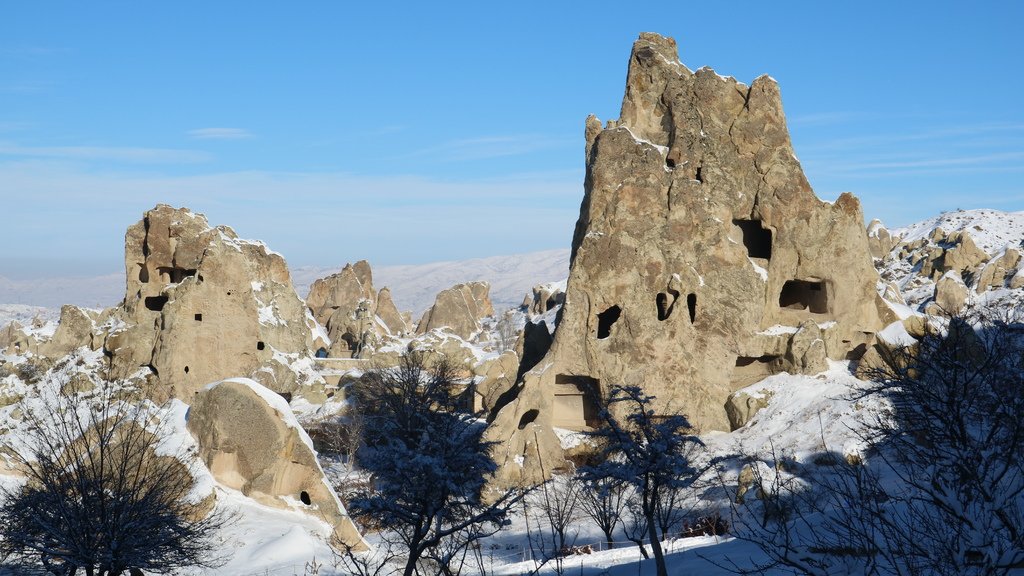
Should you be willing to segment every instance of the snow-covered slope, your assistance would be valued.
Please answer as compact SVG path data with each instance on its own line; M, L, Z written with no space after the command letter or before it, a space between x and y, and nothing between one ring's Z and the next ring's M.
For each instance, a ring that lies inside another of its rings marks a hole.
M951 275L956 282L964 284L968 302L1009 306L1022 299L1024 282L1013 278L1024 266L1018 256L1024 249L1024 212L1006 212L989 209L951 211L891 232L892 240L887 253L875 262L882 280L896 288L908 306L922 311L933 302L936 296L936 284L943 275ZM884 231L877 223L867 230L873 241L878 241Z
M0 329L13 321L16 321L23 326L31 326L34 320L38 319L44 321L58 320L59 314L59 309L18 304L0 304Z
M940 215L890 232L894 236L900 236L902 242L911 242L923 238L928 238L937 227L948 233L966 231L978 246L991 256L1001 251L1006 247L1019 247L1024 239L1024 211L1016 212L1007 212L989 209L949 211Z

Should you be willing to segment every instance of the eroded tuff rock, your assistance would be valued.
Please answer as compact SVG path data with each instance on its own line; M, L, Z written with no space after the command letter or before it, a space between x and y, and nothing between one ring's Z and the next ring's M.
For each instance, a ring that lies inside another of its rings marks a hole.
M196 395L188 415L188 428L199 444L200 456L218 482L268 506L285 509L296 509L329 523L340 542L362 551L366 546L333 489L329 485L318 462L309 437L295 419L284 399L249 379L234 379L211 384Z
M985 209L952 211L892 232L893 246L876 264L882 279L886 281L885 299L898 303L904 303L917 311L938 314L950 314L962 309L965 303L1015 307L1021 298L1014 292L1024 286L1024 262L1021 257L1021 247L1024 241L1024 215Z
M279 392L293 392L300 384L297 373L289 369L275 370L292 358L310 355L316 324L293 289L285 259L259 243L239 239L229 226L210 227L204 215L160 204L127 230L125 243L126 291L122 304L105 313L106 320L95 328L91 338L101 340L110 364L110 379L136 377L144 372L149 380L147 392L158 401L173 396L190 403L192 395L208 383L230 377L248 376ZM85 323L84 317L74 323Z
M824 368L824 358L843 359L861 352L890 312L874 291L878 277L873 267L858 200L846 193L830 204L816 198L792 150L776 81L764 75L748 86L704 68L693 73L678 61L674 40L644 33L634 45L620 119L603 126L593 116L587 120L585 193L573 240L571 267L562 314L550 351L535 369L525 374L519 394L495 415L487 437L503 443L497 458L505 463L500 480L512 483L537 477L542 468L536 457L551 458L560 451L553 427L582 428L596 422L595 398L615 384L636 385L657 396L657 412L686 414L700 430L729 430L725 404L732 392L750 383L750 375L783 371L813 373ZM545 459L543 469L552 470L559 462Z
M306 299L307 305L319 323L325 326L332 343L329 353L333 357L350 357L358 354L366 348L372 349L383 337L404 334L409 328L392 300L389 289L385 287L379 293L374 290L370 265L364 260L346 266L340 272L314 282Z
M421 335L434 329L446 326L461 338L468 340L472 335L480 330L480 320L494 314L494 310L489 295L490 285L486 282L478 281L460 284L439 292L432 307L425 312L418 324L416 332Z

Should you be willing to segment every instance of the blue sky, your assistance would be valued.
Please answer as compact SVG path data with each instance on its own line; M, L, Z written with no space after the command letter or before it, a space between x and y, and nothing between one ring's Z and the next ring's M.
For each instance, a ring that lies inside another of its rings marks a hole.
M683 63L692 69L707 65L747 83L764 72L779 80L797 154L819 196L830 201L846 189L860 196L866 213L896 227L955 208L1024 209L1024 114L1021 110L1024 4L1013 2L688 2L636 3L570 2L459 3L235 2L39 2L5 2L0 12L0 277L105 273L120 269L124 229L157 202L188 206L250 238L263 239L295 265L336 265L365 257L375 264L417 263L568 247L582 194L584 117L593 112L604 120L618 116L630 46L641 30L676 37Z

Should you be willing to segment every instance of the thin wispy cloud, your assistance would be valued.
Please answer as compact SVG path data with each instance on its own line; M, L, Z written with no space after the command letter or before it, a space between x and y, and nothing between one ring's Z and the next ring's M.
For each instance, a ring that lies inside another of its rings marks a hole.
M48 159L0 162L0 183L20 196L17 221L0 228L0 246L17 246L16 238L36 237L33 254L91 254L107 259L109 269L116 269L122 256L123 228L138 220L142 212L158 203L186 206L209 215L211 223L232 225L241 236L259 238L298 263L353 261L362 258L402 262L458 259L472 255L519 253L568 245L582 195L579 175L544 175L507 181L446 181L420 176L361 176L337 172L328 173L245 171L176 176L148 172L96 171L80 165ZM60 224L61 235L31 230L37 222L47 232L56 226L49 215L56 204L76 217Z
M254 134L242 128L214 127L204 128L194 129L187 132L190 137L194 139L207 140L240 140L253 138Z
M107 161L148 164L185 163L197 163L212 160L212 155L200 151L180 149L133 147L73 146L25 146L10 142L0 142L0 157L5 156L29 158L49 158L65 160L80 160Z
M505 157L524 155L544 150L577 143L566 139L559 139L537 134L524 134L522 135L508 135L486 136L453 140L434 146L421 149L413 152L411 156L436 158L441 161L465 161L491 159Z

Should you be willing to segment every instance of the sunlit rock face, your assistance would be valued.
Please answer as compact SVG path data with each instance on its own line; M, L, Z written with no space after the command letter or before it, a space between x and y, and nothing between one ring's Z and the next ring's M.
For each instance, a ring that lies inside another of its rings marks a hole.
M193 394L210 382L238 376L251 377L279 393L293 391L299 383L295 372L286 366L290 361L311 353L315 323L294 291L285 259L261 243L242 240L227 226L211 227L204 216L163 204L146 212L141 220L128 228L125 241L126 291L124 300L98 328L110 363L110 378L127 378L144 373L150 394L156 398L177 397L189 402Z
M859 201L847 193L831 204L817 199L793 152L776 81L764 75L748 86L704 68L693 72L679 62L674 40L643 33L633 47L620 119L603 125L593 116L586 121L586 188L573 240L571 267L562 315L550 350L494 415L489 437L504 443L504 479L510 482L547 472L559 465L561 451L552 427L581 429L595 422L597 398L614 384L637 385L657 397L657 412L686 414L700 430L730 430L725 405L730 393L775 372L815 373L826 366L826 358L843 359L861 354L888 312L876 294L877 272L873 269Z

